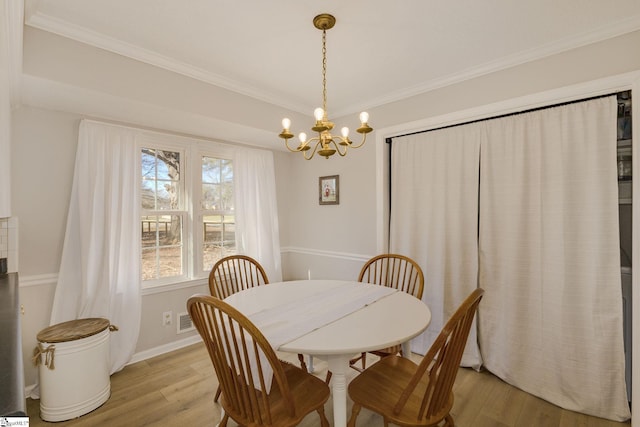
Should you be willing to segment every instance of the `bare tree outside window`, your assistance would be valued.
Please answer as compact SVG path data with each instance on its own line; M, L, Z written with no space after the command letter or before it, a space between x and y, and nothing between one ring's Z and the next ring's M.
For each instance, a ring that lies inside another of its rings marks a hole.
M141 159L141 171L142 175L141 200L142 215L141 220L142 256L142 280L150 280L184 275L183 261L183 228L185 212L182 192L183 186L181 176L181 152L173 151L143 148Z

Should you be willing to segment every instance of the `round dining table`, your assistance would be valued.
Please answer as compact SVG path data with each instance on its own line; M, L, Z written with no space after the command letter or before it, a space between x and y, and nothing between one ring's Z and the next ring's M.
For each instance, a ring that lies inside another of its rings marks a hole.
M431 321L431 312L425 303L406 293L375 285L349 281L325 280L297 280L273 283L248 289L229 296L224 300L251 319L274 347L278 351L309 355L326 360L332 373L331 382L334 422L335 427L346 426L347 388L346 377L349 367L349 360L359 353L403 344L403 354L410 354L410 340L424 331ZM278 324L278 328L288 324L292 330L283 333L271 332L270 324ZM273 318L271 323L266 319Z

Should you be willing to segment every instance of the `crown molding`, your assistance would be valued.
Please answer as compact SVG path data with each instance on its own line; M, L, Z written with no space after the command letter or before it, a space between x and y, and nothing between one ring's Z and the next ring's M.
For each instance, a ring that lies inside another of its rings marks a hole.
M640 30L640 16L635 16L619 21L614 25L600 28L574 36L561 39L534 49L527 50L456 73L437 79L433 79L424 83L403 89L372 100L368 105L354 104L340 111L335 112L335 116L339 117L350 114L354 111L360 111L402 100L417 95L492 73L565 52L574 49L592 44Z
M308 106L282 100L281 94L277 94L230 79L214 73L120 40L99 33L87 28L56 18L35 11L27 16L25 20L25 25L61 36L142 62L204 82L265 102L302 113L308 110ZM274 100L281 100L280 102L274 102Z

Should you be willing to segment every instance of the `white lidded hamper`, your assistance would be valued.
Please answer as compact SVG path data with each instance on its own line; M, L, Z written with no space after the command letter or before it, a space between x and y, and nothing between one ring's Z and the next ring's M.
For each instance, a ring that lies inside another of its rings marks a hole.
M38 344L36 361L39 365L40 395L40 415L43 420L55 422L68 420L79 417L101 406L110 396L110 352L109 343L111 330L118 330L105 318L87 318L74 320L51 326L42 330L37 336Z

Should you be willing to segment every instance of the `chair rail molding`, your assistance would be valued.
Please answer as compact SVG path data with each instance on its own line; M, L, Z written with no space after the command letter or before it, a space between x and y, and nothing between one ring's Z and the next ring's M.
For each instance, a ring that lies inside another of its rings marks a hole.
M349 261L358 261L365 262L370 259L374 255L366 255L326 250L315 249L289 246L289 247L281 247L281 253L294 253L308 255L319 256L344 260Z

